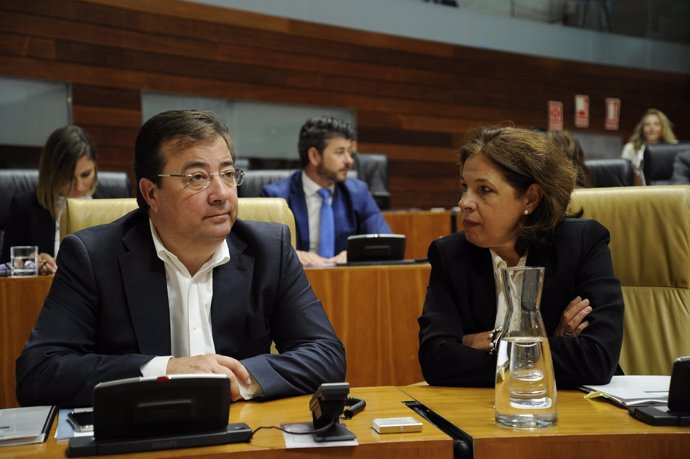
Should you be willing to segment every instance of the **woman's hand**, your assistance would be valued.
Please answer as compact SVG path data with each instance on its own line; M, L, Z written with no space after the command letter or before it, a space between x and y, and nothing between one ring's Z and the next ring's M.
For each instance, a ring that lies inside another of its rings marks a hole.
M489 351L491 350L491 341L493 334L493 330L489 330L489 331L472 334L467 334L463 336L462 340L462 344L469 347L480 350Z
M38 273L42 275L47 275L54 274L57 270L57 265L55 259L50 255L46 253L40 253L38 257Z
M562 314L560 322L553 336L578 336L590 323L584 320L585 318L592 310L588 299L583 299L579 296L578 296L570 302Z

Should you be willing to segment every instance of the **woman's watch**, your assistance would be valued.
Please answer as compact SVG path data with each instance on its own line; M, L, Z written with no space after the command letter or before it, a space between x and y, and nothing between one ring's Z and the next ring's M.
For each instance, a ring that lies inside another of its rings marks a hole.
M494 355L498 349L499 341L503 334L503 330L499 327L492 330L490 339L489 348L489 354Z

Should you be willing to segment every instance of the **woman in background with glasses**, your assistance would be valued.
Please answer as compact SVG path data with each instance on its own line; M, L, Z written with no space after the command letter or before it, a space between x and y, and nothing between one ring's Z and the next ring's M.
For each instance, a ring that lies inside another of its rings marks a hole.
M5 231L1 260L6 261L10 259L10 247L22 245L37 245L39 249L39 274L52 274L58 269L55 261L60 240L60 220L66 204L66 198L80 198L93 196L97 181L96 153L93 142L83 129L73 124L54 130L49 137L41 153L39 161L39 173L37 190L17 195L12 198L10 209L10 217Z
M502 326L507 307L498 275L500 267L523 266L545 266L541 311L552 354L556 380L559 387L608 383L616 371L622 343L623 323L623 300L620 282L614 277L609 247L609 231L594 220L565 218L576 176L572 162L542 133L524 129L506 127L481 129L471 134L461 151L459 166L462 194L459 204L464 230L432 242L428 254L432 269L422 314L419 319L420 331L419 359L425 379L430 385L494 387L498 328Z

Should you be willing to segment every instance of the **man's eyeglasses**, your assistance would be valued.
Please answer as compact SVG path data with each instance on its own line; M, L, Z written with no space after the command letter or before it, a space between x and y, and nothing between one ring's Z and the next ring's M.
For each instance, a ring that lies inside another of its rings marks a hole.
M230 169L212 173L197 172L190 174L158 174L158 177L180 177L185 187L195 191L203 191L209 187L214 176L218 176L221 181L228 187L234 187L239 186L243 183L244 175L244 171L240 169Z

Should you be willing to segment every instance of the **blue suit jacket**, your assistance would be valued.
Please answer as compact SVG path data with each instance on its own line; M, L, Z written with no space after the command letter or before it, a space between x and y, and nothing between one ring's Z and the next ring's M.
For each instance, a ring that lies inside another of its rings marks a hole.
M547 247L529 247L526 265L546 267L540 309L551 350L557 384L559 388L588 384L607 384L617 369L623 334L623 298L620 283L614 275L610 252L608 248L609 234L605 227L593 220L567 219L557 228L555 245ZM468 242L463 233L457 233L432 242L428 255L432 268L422 315L419 319L420 331L419 357L425 379L431 384L449 386L494 386L496 357L462 344L462 336L492 330L496 315L496 290L492 263L489 249L478 247ZM553 336L565 306L578 295L590 299L592 310L585 318L590 324L577 338Z
M154 357L172 354L165 268L155 252L146 212L137 210L110 224L93 227L68 236L63 240L58 257L58 270L35 327L17 363L17 398L22 405L42 405L79 406L92 404L92 389L98 382L140 376L140 367ZM263 389L263 399L313 392L323 382L343 381L345 374L344 349L307 280L301 265L290 243L289 231L285 225L237 220L227 240L231 261L214 269L211 311L212 332L217 353L239 359ZM269 354L272 339L280 354Z
M335 254L347 248L347 238L352 235L377 233L382 234L387 234L391 233L390 227L381 214L365 182L355 179L348 179L336 184L332 202L335 225ZM309 251L309 227L307 206L303 188L302 171L298 170L286 179L266 185L262 189L261 196L270 197L281 197L286 200L295 217L297 234L297 250Z

